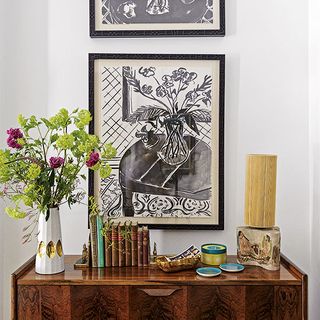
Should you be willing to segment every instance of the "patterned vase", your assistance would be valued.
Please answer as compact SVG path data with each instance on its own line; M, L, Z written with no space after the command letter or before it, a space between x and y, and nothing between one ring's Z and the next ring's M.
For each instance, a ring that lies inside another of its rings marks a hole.
M36 264L35 269L36 273L43 274L54 274L59 273L64 271L64 257L62 245L61 229L60 220L59 207L53 207L55 208L50 208L47 214L49 215L47 219L45 214L40 214L39 218L38 227L38 242L36 258Z

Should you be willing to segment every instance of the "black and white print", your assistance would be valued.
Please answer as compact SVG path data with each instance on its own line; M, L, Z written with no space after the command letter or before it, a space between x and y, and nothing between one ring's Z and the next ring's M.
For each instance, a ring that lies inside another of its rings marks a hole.
M196 61L122 60L98 59L95 65L95 91L94 114L99 127L94 130L100 134L102 141L112 142L118 153L112 163L113 171L111 176L95 184L99 194L101 208L107 217L119 219L135 219L139 222L161 225L178 224L186 225L191 223L210 224L219 224L219 207L217 203L219 196L219 176L216 172L219 168L219 124L220 60L197 63Z
M90 37L143 37L148 36L152 37L163 36L225 36L225 27L224 0L90 0Z
M212 23L214 15L213 12L213 0L147 0L143 1L137 0L127 0L123 1L113 0L101 0L102 4L101 11L103 24L125 24L148 23Z

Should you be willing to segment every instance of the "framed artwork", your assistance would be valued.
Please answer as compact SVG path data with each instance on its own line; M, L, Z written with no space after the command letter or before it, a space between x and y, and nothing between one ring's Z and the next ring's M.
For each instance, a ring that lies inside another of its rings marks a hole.
M171 37L180 36L225 36L225 0L90 0L90 37L158 37L167 36Z
M117 150L117 156L109 162L113 170L111 176L103 180L97 174L90 170L89 181L89 194L94 195L106 219L113 218L120 222L128 220L157 229L223 229L224 225L224 77L225 59L224 55L171 55L149 54L89 54L89 104L93 119L90 132L99 136L102 142L111 142Z

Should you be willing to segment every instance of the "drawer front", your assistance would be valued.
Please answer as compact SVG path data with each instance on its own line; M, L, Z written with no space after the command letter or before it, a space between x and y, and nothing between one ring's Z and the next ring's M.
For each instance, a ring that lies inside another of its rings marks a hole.
M125 320L129 319L128 291L128 287L124 286L73 286L71 290L72 302L72 319L77 320Z
M187 287L167 286L145 286L141 287L130 287L130 319L139 320L182 320L187 319Z
M193 286L188 288L188 320L209 320L213 319L226 320L241 320L245 319L245 286Z
M19 320L41 320L53 320L57 319L66 320L71 320L70 287L66 286L18 286L18 306L17 311Z
M250 285L248 286L193 286L188 288L188 319L193 320L207 320L211 319L228 320L302 320L301 306L302 302L301 291L301 286L286 286Z

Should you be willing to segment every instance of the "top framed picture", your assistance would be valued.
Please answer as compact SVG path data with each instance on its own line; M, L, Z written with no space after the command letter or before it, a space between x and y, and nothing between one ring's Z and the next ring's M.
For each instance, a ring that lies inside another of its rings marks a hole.
M225 0L90 0L90 36L94 38L113 37L148 37L211 36L225 36Z

